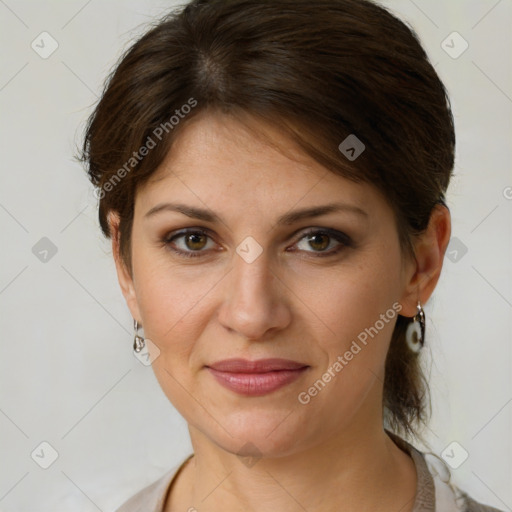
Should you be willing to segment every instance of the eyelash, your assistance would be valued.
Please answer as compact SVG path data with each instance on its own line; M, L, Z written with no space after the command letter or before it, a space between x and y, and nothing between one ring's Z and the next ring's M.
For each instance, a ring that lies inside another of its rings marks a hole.
M334 250L331 250L327 252L319 251L305 251L305 252L314 254L314 257L327 257L336 255L344 248L352 247L353 243L349 236L342 232L328 228L318 228L304 232L296 243L314 235L325 235L341 244ZM191 251L183 251L172 246L172 242L187 235L194 234L205 235L211 239L208 230L193 228L176 233L171 236L165 236L161 241L164 246L169 250L180 256L180 257L191 258L201 257L203 252L208 252L203 250Z

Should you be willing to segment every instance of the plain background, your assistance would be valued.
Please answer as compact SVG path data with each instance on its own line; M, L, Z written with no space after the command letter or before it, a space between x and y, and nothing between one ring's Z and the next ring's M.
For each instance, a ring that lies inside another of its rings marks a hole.
M0 45L1 173L0 192L1 254L0 277L1 350L0 361L0 510L7 512L112 511L130 495L182 461L191 451L186 424L163 394L150 368L143 365L132 354L132 320L119 288L108 241L102 238L97 220L97 200L82 168L72 160L85 120L102 89L103 81L123 49L156 17L176 4L157 0L0 1ZM511 114L512 109L511 44L512 1L489 0L395 0L382 2L415 28L451 96L458 140L455 176L447 196L453 223L452 239L439 286L426 307L433 413L427 440L438 455L455 440L455 455L461 458L461 446L470 456L452 475L455 482L477 499L506 511L512 510L512 271L512 231ZM56 51L44 60L30 45L45 30L59 43ZM52 454L45 440L59 455L47 470L37 465ZM470 47L455 59L466 41Z

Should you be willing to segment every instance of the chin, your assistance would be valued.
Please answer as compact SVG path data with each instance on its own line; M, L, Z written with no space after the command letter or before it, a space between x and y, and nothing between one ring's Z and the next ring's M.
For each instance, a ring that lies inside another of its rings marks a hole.
M211 432L208 436L218 445L225 450L243 457L262 458L260 457L273 458L287 456L301 449L302 445L307 443L305 438L306 430L304 421L298 421L300 417L293 418L293 413L285 412L264 413L260 411L256 413L238 413L233 417L220 422L225 429L216 424L215 433Z

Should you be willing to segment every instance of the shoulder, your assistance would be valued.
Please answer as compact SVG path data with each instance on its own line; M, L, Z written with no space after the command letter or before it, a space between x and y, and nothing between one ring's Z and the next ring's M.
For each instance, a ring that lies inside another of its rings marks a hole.
M120 506L115 512L163 512L164 503L170 487L179 471L192 456L191 454L180 464L172 468L155 481L149 485L140 490Z
M466 505L466 512L502 512L504 511L487 505L482 505L482 503L479 503L467 495L466 493L462 492L462 494L464 497Z
M425 463L425 467L428 471L432 479L435 490L435 512L505 512L490 506L482 504L474 499L464 490L460 488L452 482L452 476L448 465L439 457L436 454L428 452L421 452L413 448L421 457Z
M437 512L504 512L504 511L478 502L454 484L450 470L445 461L434 453L428 451L424 452L419 450L407 441L387 429L386 431L398 446L412 457L417 471L417 489L413 508L413 512L422 512L426 511Z

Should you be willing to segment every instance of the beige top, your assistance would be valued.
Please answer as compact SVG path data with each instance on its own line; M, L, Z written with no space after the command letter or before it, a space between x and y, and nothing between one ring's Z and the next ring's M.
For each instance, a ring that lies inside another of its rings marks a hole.
M396 444L411 456L415 464L418 479L414 504L412 512L504 512L495 508L478 503L450 482L450 472L444 461L431 453L422 453L406 441L392 433L387 431ZM190 454L179 466L174 467L157 480L134 495L119 508L115 512L164 512L164 505L169 489L178 473L194 454Z

